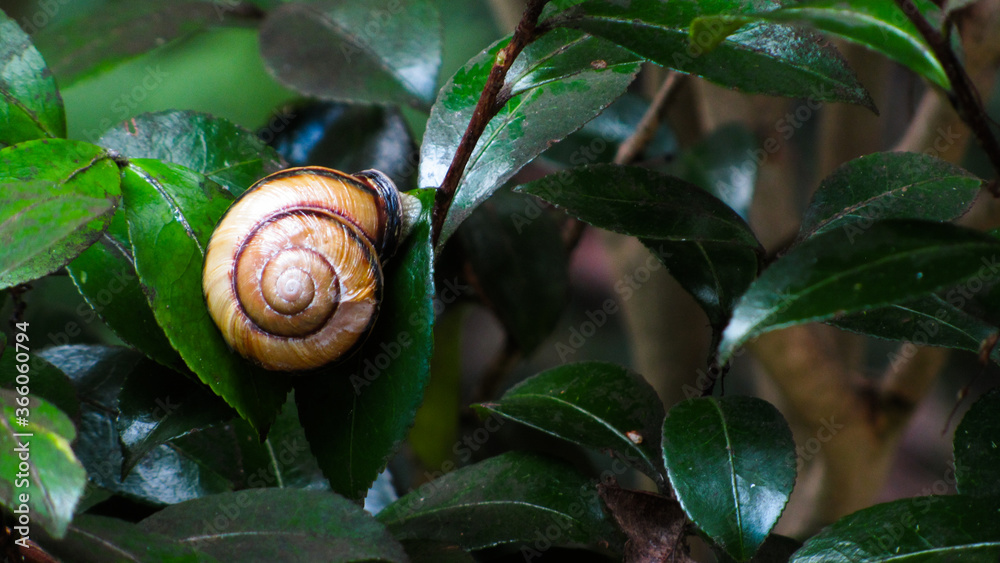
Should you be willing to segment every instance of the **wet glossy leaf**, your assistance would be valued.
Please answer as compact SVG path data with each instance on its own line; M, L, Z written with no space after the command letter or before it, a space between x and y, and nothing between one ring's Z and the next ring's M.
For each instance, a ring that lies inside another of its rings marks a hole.
M63 88L87 76L105 71L137 56L204 29L210 25L220 23L224 9L208 2L153 0L144 2L106 4L64 23L42 27L33 37L38 50L45 56L51 70ZM160 67L147 67L145 75L139 85L147 90L155 89L169 77Z
M298 377L295 381L295 394L300 418L311 448L334 491L353 499L363 498L366 492L405 438L413 422L429 378L429 363L433 346L433 265L429 229L433 190L410 192L421 199L423 210L419 223L385 269L385 289L380 314L372 333L357 352L343 361L317 374Z
M869 95L836 49L813 33L772 24L758 24L731 35L732 28L720 25L700 33L690 43L688 29L695 18L723 14L738 14L755 11L758 3L742 2L715 2L639 0L623 3L594 0L576 6L557 16L558 23L609 39L663 66L699 76L724 86L750 92L825 101L840 101L858 104L875 109ZM765 6L776 6L769 1Z
M187 545L159 534L144 532L135 524L114 518L83 514L75 517L69 527L65 538L60 541L42 540L41 544L52 554L65 560L80 563L103 563L109 561L123 561L149 563L156 563L167 561L174 563L210 563L218 560Z
M107 229L95 243L66 266L67 272L91 309L81 311L82 319L88 323L100 317L117 336L162 364L177 369L185 369L183 361L174 349L156 321L135 271L134 261L124 208L119 207L113 216Z
M221 476L167 445L156 446L126 477L122 479L123 457L117 425L119 395L126 378L134 373L136 377L147 376L150 362L137 352L119 347L75 345L45 349L43 356L70 377L80 398L81 412L78 428L79 435L73 449L86 469L88 481L94 486L142 502L155 505L171 504L213 493L229 490L230 485Z
M29 141L0 150L0 288L16 285L47 275L68 263L101 236L112 216L120 196L118 166L102 148L87 143L55 139Z
M234 195L239 195L260 178L283 168L280 156L253 133L225 119L198 112L174 110L140 115L119 124L103 134L98 144L132 158L152 158L181 165L205 176L225 187Z
M957 166L928 155L915 153L874 153L850 161L841 166L822 182L804 216L799 238L803 239L832 229L843 229L852 235L849 240L861 235L875 220L905 218L950 221L966 213L978 194L983 181Z
M496 414L572 442L604 452L611 452L655 480L663 482L663 472L659 441L664 413L662 405L654 390L640 375L617 365L600 362L583 362L553 368L531 377L512 388L496 401L478 405L477 410Z
M749 210L753 197L759 165L763 160L758 154L757 140L746 127L740 124L732 123L719 127L706 137L684 152L666 168L667 172L704 189L728 205L745 220L749 220Z
M517 452L509 452L455 471L435 480L433 487L425 486L405 496L379 513L378 518L398 540L416 539L441 541L472 550L513 542L534 542L553 526L562 533L548 538L552 545L586 547L620 545L619 533L603 511L594 484L564 464L545 458Z
M404 563L408 560L402 547L383 527L357 505L333 493L287 489L257 489L216 495L169 507L140 522L139 529L172 538L224 561L268 562L273 561L326 561L331 563L375 560Z
M134 159L123 173L123 192L136 269L158 323L191 370L259 431L264 434L284 402L290 385L289 377L257 368L242 358L226 344L209 315L202 293L202 269L205 249L214 227L232 200L232 196L217 184L201 175L179 166L152 160Z
M63 103L54 79L46 66L45 61L32 43L30 38L15 21L0 11L0 146L11 145L27 140L39 138L65 137L66 127Z
M86 484L86 473L69 446L76 437L76 430L67 416L50 403L36 396L24 394L17 390L0 388L0 448L4 453L0 458L0 502L16 515L25 513L30 521L27 532L13 528L20 535L30 535L30 525L39 524L56 537L63 537Z
M361 170L376 169L390 177L399 188L405 190L415 186L418 151L401 112L397 108L330 102L323 102L290 109L285 115L288 124L272 138L271 144L291 166L318 165L353 173Z
M788 425L775 407L763 400L751 397L729 396L724 398L704 397L681 402L669 411L663 425L663 456L673 489L685 511L694 523L734 558L740 561L749 560L763 543L786 505L795 481L796 465L795 445Z
M960 495L909 498L872 506L844 517L806 541L803 547L792 556L791 563L853 563L966 561L992 561L1000 557L1000 504L995 497L978 499Z
M738 347L759 334L792 325L835 318L841 315L928 296L938 290L958 283L984 270L991 277L1000 269L1000 243L994 237L949 224L914 220L890 220L873 223L862 235L855 236L845 230L836 229L811 237L774 262L750 287L738 302L719 348L720 361L725 362Z
M887 339L914 343L921 346L926 345L960 349L978 352L983 342L1000 328L964 311L936 294L901 303L862 311L833 319L827 322L842 329ZM893 363L902 357L891 354L890 359ZM998 352L993 352L993 358L999 358Z
M377 0L360 3L324 1L288 3L269 13L261 28L260 37L262 55L269 70L278 80L302 93L322 99L370 103L405 104L427 108L433 100L442 51L440 15L435 4L427 0Z
M595 165L565 171L522 186L517 190L541 197L566 209L568 213L596 226L624 234L637 236L670 271L675 278L699 303L706 312L716 332L720 332L736 299L754 279L762 248L744 221L729 207L701 188L679 179L642 168L607 165Z
M514 62L507 76L511 98L487 127L474 150L449 211L440 239L442 244L472 211L521 168L554 143L570 134L599 113L623 93L639 68L640 58L606 41L569 30L555 30L543 36L525 49ZM421 187L437 187L442 183L483 88L497 53L510 39L504 39L475 57L444 86L431 112L421 149L420 182Z
M691 35L695 37L702 32L710 33L719 27L759 21L779 23L806 23L821 31L862 45L902 64L929 81L947 91L951 85L944 70L926 41L910 20L894 2L872 2L864 0L811 0L800 4L786 6L780 9L746 16L713 16L695 19L691 25ZM931 0L919 0L913 3L926 18L938 23L941 19L940 10Z
M202 428L231 419L237 413L206 386L187 376L145 360L125 378L117 403L118 416L117 426L124 452L123 474L127 474L140 459L155 447L174 438L185 435Z
M530 354L556 327L569 301L569 259L559 226L554 217L531 198L501 190L478 208L460 228L458 234L476 289L524 354Z
M977 400L965 415L955 431L954 444L955 475L957 489L961 494L980 496L1000 496L1000 415L1000 390L994 389Z

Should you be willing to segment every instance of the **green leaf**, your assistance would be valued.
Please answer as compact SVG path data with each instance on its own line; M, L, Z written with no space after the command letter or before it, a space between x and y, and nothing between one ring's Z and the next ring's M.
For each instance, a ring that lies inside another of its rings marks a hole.
M841 315L927 296L944 287L955 284L982 271L992 278L1000 268L1000 241L988 235L949 224L914 220L890 220L873 223L860 237L846 230L836 229L811 237L776 261L752 284L736 306L719 348L719 362L726 362L736 349L755 336L773 330L802 323L832 319Z
M361 499L405 438L412 424L429 378L429 361L432 353L434 312L433 260L429 225L434 193L432 189L409 192L422 201L422 213L419 221L386 268L383 300L379 317L370 336L355 354L315 375L296 377L295 394L300 418L311 448L334 491L352 499Z
M697 34L693 43L689 41L689 27L697 17L754 13L756 3L733 1L705 3L692 0L634 0L624 3L595 0L574 7L555 17L556 23L606 38L662 66L698 76L727 87L748 92L809 99L817 101L838 101L859 104L874 110L874 105L869 95L836 49L814 33L771 24L759 24L732 35L733 28L721 25Z
M544 151L554 142L564 138L594 117L621 95L633 79L639 67L640 58L601 39L569 30L553 30L527 46L514 62L507 75L511 98L490 122L473 151L446 219L440 238L442 244L471 212L522 167ZM472 59L443 87L431 112L421 149L420 182L421 187L438 187L443 181L484 86L497 54L508 43L509 38L498 42Z
M580 445L613 453L662 484L664 477L659 445L660 430L664 416L663 406L654 390L640 375L617 365L600 362L583 362L556 367L531 377L507 391L498 401L479 404L476 410L494 413Z
M80 398L81 412L78 428L79 434L73 449L86 469L89 482L97 487L147 504L160 505L175 503L205 495L229 490L229 484L221 476L168 445L160 445L148 454L126 477L122 479L123 457L117 426L119 395L126 378L133 373L140 377L149 373L151 363L140 354L127 348L77 345L48 348L41 354L69 376ZM98 489L88 489L88 495L100 493Z
M25 530L14 527L14 532L22 536L30 535L31 524L39 524L55 537L63 537L86 484L86 473L69 446L76 437L76 430L68 417L49 402L29 394L31 373L29 369L29 385L19 385L13 390L0 388L0 451L5 452L0 458L0 502L14 513L14 522Z
M63 23L42 28L33 38L38 49L44 56L63 89L85 77L105 71L142 54L204 29L211 24L220 22L224 10L209 2L155 0L146 2L106 4L83 15ZM159 85L168 76L158 67L148 67L147 74L137 86L149 90Z
M950 221L964 214L972 204L982 185L982 180L957 166L928 155L916 153L874 153L850 161L842 165L822 182L804 216L799 240L839 227L852 234L850 240L859 235L876 220L902 218Z
M40 543L48 552L67 561L82 563L101 563L109 561L124 561L150 563L169 561L173 563L210 563L218 560L187 545L159 534L145 532L135 524L114 518L82 514L75 517L69 527L65 538L60 541L47 540L43 539Z
M721 332L736 299L754 279L763 249L745 222L728 206L700 188L679 179L642 168L611 165L593 165L565 171L521 186L517 190L538 196L566 209L568 213L598 227L640 238L667 267L675 278L703 307L717 333Z
M691 24L691 36L696 37L701 32L759 21L778 23L806 23L821 31L853 42L880 53L908 68L946 91L950 89L950 82L943 68L924 38L917 28L894 2L872 2L864 0L812 0L798 4L794 4L772 11L742 16L713 16L695 19ZM913 3L924 17L936 21L940 21L940 10L931 0L919 0Z
M170 440L232 418L236 413L206 386L174 371L150 362L144 362L143 368L132 371L124 381L117 403L118 412L117 426L124 453L123 476L127 474L141 458L157 446Z
M909 498L872 506L844 517L806 541L804 545L791 559L791 563L853 563L969 561L993 562L1000 556L1000 505L995 498L974 498L959 495Z
M45 61L32 43L30 38L15 21L0 11L0 145L11 145L27 140L39 138L66 137L66 126L63 103L54 79L46 66Z
M964 416L955 432L954 443L955 474L957 490L962 494L978 496L1000 496L1000 437L1000 390L994 389L978 399Z
M787 563L794 552L802 547L802 542L792 538L775 534L771 534L765 540L758 551L747 563ZM718 563L736 563L736 561L725 552L717 547L713 545L713 551L718 559Z
M922 346L926 345L960 349L978 352L983 342L998 331L997 327L964 311L937 295L931 295L902 303L861 311L832 319L827 323L839 328L876 337L907 342ZM889 357L893 365L904 357L893 354Z
M74 258L101 236L115 210L120 194L117 165L103 149L87 143L55 139L29 141L0 150L0 289L36 279L59 269Z
M541 208L535 200L502 189L478 208L457 231L477 291L482 295L484 301L497 316L521 352L528 355L545 340L558 324L569 301L569 258L559 225L551 214Z
M796 473L795 445L788 425L775 407L763 400L751 397L730 396L721 398L705 397L684 401L671 409L663 423L663 456L672 486L684 510L695 524L738 561L749 560L764 542L784 508L794 485Z
M253 133L225 119L198 112L169 110L162 112L143 114L121 123L105 133L97 143L131 158L152 158L181 165L204 175L228 189L233 195L238 196L259 179L282 168L281 157Z
M377 517L398 540L432 540L455 544L471 551L512 542L535 542L540 535L554 545L593 548L618 543L619 533L604 512L594 484L567 466L554 460L517 452L509 452L452 472L410 493L380 512ZM560 533L545 535L553 527Z
M71 419L78 419L80 412L80 405L74 387L66 374L31 350L36 347L33 342L27 339L21 339L20 334L28 336L33 329L29 329L27 333L15 332L8 347L4 348L0 363L0 387L17 388L17 378L22 370L28 369L31 381L29 386L31 394L47 401L64 413ZM25 363L17 361L20 354L28 354L27 368L18 367Z
M273 561L324 561L332 563L375 560L403 563L408 561L401 545L377 522L361 508L348 500L331 493L290 489L254 489L216 495L168 507L138 523L140 529L172 538L224 561L268 562Z
M268 69L279 81L304 94L330 100L355 101L367 103L404 104L426 108L433 101L442 52L440 15L435 4L427 0L377 0L361 3L324 1L318 2L290 2L270 12L260 28L261 52Z
M757 179L759 164L763 161L755 151L760 151L756 138L743 124L729 123L716 128L706 137L684 152L664 170L669 173L704 189L725 203L747 221Z
M414 540L402 542L407 553L412 563L475 563L476 560L467 552L460 547L440 542Z
M294 106L286 112L288 123L270 139L271 146L292 166L316 165L351 172L373 169L383 172L403 191L416 186L416 165L419 153L403 115L398 108L337 102L315 102L304 106Z
M123 172L123 192L136 269L156 319L189 368L263 435L284 402L291 383L286 375L267 372L252 365L228 346L209 315L202 293L202 269L205 250L214 227L232 200L232 196L218 185L201 175L179 166L152 160L135 159Z
M173 348L155 319L136 273L124 208L119 207L113 216L107 229L97 241L65 267L72 280L90 307L90 311L81 311L82 319L89 324L99 316L117 336L162 364L177 369L186 369L182 359Z

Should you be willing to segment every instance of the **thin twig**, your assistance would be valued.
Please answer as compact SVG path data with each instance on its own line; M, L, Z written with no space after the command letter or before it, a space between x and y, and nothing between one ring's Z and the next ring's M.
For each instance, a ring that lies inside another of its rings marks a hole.
M498 96L504 85L507 73L520 52L538 36L537 24L540 13L549 0L530 0L508 46L498 52L488 78L466 130L461 139L452 162L436 194L433 215L433 239L436 246L441 233L446 215L473 151L490 120L498 113L502 106L498 104Z
M660 124L662 114L682 75L675 72L669 72L634 131L619 147L613 162L620 165L630 164L646 147L653 138Z
M924 18L911 0L896 0L896 3L925 39L943 68L951 83L950 101L964 122L970 127L990 161L997 176L1000 177L1000 146L989 125L989 121L968 75L952 49L948 40L943 34ZM991 193L996 197L1000 197L1000 190L995 180L989 184Z

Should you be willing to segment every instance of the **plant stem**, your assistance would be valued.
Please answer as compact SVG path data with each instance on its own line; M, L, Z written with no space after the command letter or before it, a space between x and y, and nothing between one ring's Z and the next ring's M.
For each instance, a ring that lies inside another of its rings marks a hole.
M964 122L970 127L993 166L996 176L1000 178L1000 145L989 126L989 122L979 98L965 69L951 48L947 38L924 18L911 0L895 0L897 4L925 39L943 68L951 83L950 102ZM1000 197L1000 188L995 177L989 185L991 193L996 197Z
M549 0L531 0L527 6L509 44L499 51L465 133L461 139L455 155L443 181L436 194L433 215L433 239L435 246L439 239L447 213L473 151L490 120L499 112L504 104L498 102L498 96L504 85L507 73L520 52L537 37L537 23L542 10Z

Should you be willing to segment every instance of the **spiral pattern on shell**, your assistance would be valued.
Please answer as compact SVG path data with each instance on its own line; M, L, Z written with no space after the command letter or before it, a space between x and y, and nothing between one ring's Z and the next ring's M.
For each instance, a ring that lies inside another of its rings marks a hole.
M389 178L374 170L351 175L318 166L287 169L259 180L233 203L214 231L206 253L202 284L210 313L229 344L241 354L270 370L305 370L325 365L348 353L366 337L377 317L383 284L381 263L396 249L401 227L399 194Z

